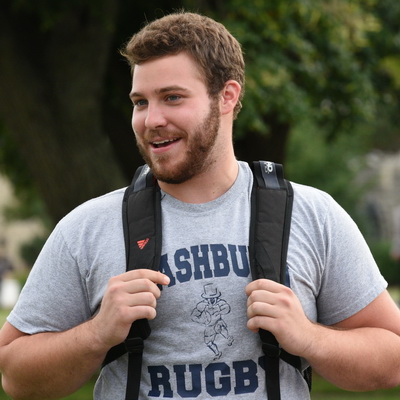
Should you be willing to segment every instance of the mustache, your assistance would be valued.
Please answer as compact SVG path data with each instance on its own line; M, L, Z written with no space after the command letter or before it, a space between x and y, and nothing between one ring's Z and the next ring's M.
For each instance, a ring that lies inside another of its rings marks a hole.
M163 139L180 138L185 137L187 136L186 132L181 130L175 129L166 129L162 128L160 129L154 129L146 131L144 136L145 140L149 141L149 142L157 138L158 139Z

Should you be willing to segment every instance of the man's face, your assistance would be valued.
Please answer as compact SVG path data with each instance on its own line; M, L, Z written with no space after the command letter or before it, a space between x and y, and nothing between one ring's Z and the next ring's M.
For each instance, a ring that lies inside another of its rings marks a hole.
M213 151L218 135L220 120L219 99L210 99L206 86L197 67L190 57L184 53L176 55L163 57L135 66L130 96L134 105L132 120L132 125L140 152L158 180L168 183L182 183L203 172L214 162L216 155Z

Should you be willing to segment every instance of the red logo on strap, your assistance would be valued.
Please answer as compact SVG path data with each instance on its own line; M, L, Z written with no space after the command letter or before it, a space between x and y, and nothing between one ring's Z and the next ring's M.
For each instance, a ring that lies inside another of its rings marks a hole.
M137 244L140 250L142 250L146 245L149 241L149 238L145 238L147 239L137 241Z

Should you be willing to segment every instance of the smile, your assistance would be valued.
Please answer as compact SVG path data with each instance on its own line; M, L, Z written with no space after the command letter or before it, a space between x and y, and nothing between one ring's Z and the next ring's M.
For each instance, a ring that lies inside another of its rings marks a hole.
M160 148L165 147L172 143L177 141L181 139L178 138L176 139L168 139L160 141L151 142L151 145L156 148Z

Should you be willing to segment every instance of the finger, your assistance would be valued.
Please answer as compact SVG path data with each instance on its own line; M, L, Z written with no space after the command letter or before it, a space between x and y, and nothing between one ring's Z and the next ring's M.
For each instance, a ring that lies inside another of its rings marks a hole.
M247 309L247 315L249 319L255 317L255 316L259 316L271 318L278 318L280 314L280 312L279 308L267 303L261 302L255 302L250 305Z
M136 279L148 279L156 284L167 285L170 283L170 278L166 275L160 272L147 269L138 269L134 270L128 271L118 276L124 281L130 281Z
M261 329L265 329L264 330L270 331L270 329L266 319L258 316L252 318L247 321L247 328L253 332L257 332Z
M132 321L135 321L141 319L146 319L151 320L155 319L156 315L157 315L156 308L152 307L144 306L137 306L133 308L132 309Z
M247 315L248 319L247 326L250 330L255 331L262 329L273 331L281 316L280 312L277 307L264 303L253 303L247 310Z
M267 303L272 304L277 304L278 301L277 294L266 290L255 290L250 293L250 294L247 299L247 306L249 306L254 303L259 302Z
M159 298L161 294L160 288L157 285L157 284L152 281L148 279L134 279L136 280L132 280L125 282L122 283L125 292L130 294L141 293L145 293L147 292L152 294L155 298Z
M112 301L117 303L126 303L127 299L126 295L127 296L137 293L148 293L152 296L157 299L160 297L161 293L160 289L157 284L150 280L146 278L142 278L127 280L122 280L127 278L125 277L117 276L110 279L104 298L114 299Z
M265 279L259 279L249 283L246 287L246 294L249 296L253 291L258 290L264 290L276 293L280 292L283 289L281 288L286 286L271 280Z
M129 299L126 304L132 307L141 306L149 306L155 308L156 308L157 304L157 301L158 297L154 296L153 293L149 292L140 292L142 293L137 293L128 295Z

